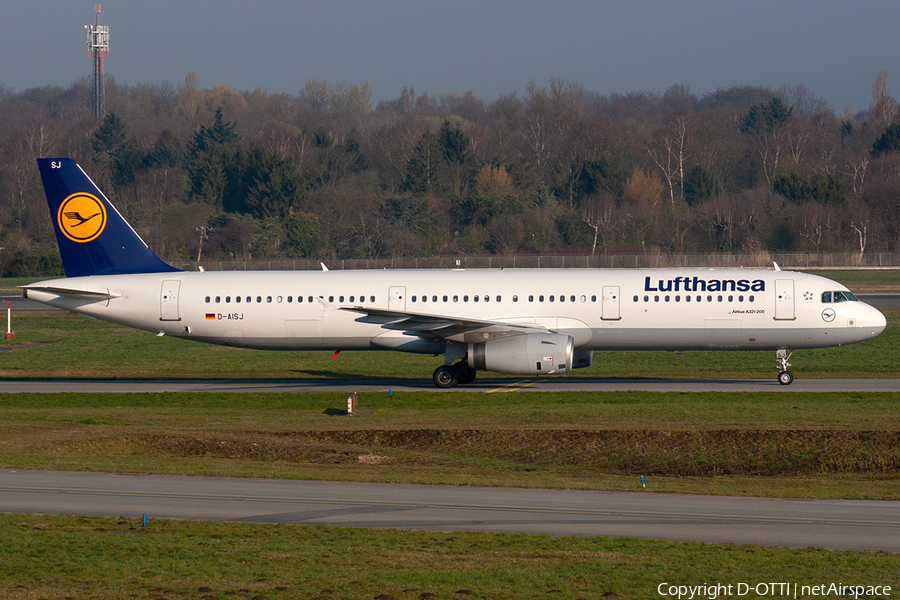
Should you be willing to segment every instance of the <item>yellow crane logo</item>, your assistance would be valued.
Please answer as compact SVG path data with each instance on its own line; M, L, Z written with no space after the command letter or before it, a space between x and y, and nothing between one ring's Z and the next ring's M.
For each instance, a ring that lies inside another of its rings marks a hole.
M58 211L57 220L61 231L69 239L78 243L84 243L96 239L104 230L107 220L106 210L102 202L95 196L82 192L78 192L67 197L61 204Z

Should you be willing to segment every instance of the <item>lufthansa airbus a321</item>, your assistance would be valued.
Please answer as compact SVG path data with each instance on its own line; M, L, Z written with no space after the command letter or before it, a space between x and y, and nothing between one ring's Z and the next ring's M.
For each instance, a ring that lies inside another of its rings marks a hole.
M840 346L870 339L884 331L886 319L878 310L860 301L843 285L819 276L776 270L429 270L211 272L178 270L158 259L74 160L37 159L67 277L24 286L25 297L84 315L164 335L227 346L276 350L384 350L443 355L443 363L434 370L433 381L441 389L472 382L479 370L528 376L560 374L591 365L594 350L775 350L780 384L793 381L788 362L792 350Z

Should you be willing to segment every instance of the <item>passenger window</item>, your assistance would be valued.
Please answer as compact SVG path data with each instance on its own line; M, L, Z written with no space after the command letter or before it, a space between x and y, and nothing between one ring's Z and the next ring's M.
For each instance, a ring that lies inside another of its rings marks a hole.
M314 299L313 296L309 296L308 298L308 302L311 303L315 300Z
M459 296L455 295L453 297L453 302L458 302L458 297Z
M268 304L272 302L272 297L270 296L268 296L266 300Z
M339 297L339 302L342 303L344 302L344 296L342 295L340 296Z
M473 297L473 301L476 302L480 301L479 300L479 296L478 295L474 295Z
M728 297L728 302L733 302L733 297L734 296L730 295Z
M437 302L438 300L437 296L435 295L433 296L432 297L432 302Z
M581 298L580 297L582 303L586 302L586 296L584 295L582 295Z
M541 295L539 297L539 302L543 302L544 301L544 297L545 296Z
M205 302L208 303L210 303L211 299L209 296L206 296L205 298Z
M292 296L288 296L287 298L287 302L290 303L292 303L293 299L292 300Z
M499 296L496 296L496 300L497 302L501 302L501 296L497 295Z
M235 298L235 302L238 303L242 302L241 301L241 297L240 296L236 296Z
M355 298L356 297L351 295L349 298L349 302L352 303L354 302Z
M749 302L754 302L755 298L753 295L750 295L749 298Z
M262 301L262 300L261 296L257 296L256 301L257 303L261 303Z
M334 296L329 296L328 298L328 302L331 303L335 302L334 301ZM271 301L271 298L269 298L268 301Z
M534 297L533 295L529 295L528 300L529 302L533 302L534 301Z
M597 298L597 296L596 295L592 295L591 298L591 302L596 302Z
M216 304L221 302L221 299L218 295L215 299Z
M417 300L417 296L413 295L411 298L411 300L414 304Z
M664 298L665 302L669 302L670 300L670 296L668 295L667 294Z
M723 300L723 296L719 295L718 297L717 295L717 300L718 302L722 302Z
M633 298L633 300L636 304L639 300L639 296L635 295Z
M230 303L231 301L231 297L229 296L227 296L225 300L226 303Z
M687 295L686 294L685 301L687 302L691 302L691 297Z
M518 296L516 295L515 294L512 298L512 300L514 303L518 301Z
M564 295L560 295L560 302L565 302L566 297Z
M678 302L680 302L681 298L680 299L680 295L676 295L675 297L675 301Z
M490 297L487 295L485 295L484 298L484 302L488 302L490 301Z
M282 296L278 296L276 299L277 304L282 302Z
M463 302L468 302L468 297L469 299L468 295L464 295L463 298Z
M445 294L442 298L442 300L444 303L448 302L448 296L446 295Z
M550 302L554 302L555 296L551 295L550 297L549 295L549 300Z
M304 297L300 296L299 295L297 299L298 303L302 303L303 302L303 298Z
M712 302L712 296L710 295L708 296L707 297L707 302Z
M649 296L644 295L643 300L645 303L648 302L649 302Z
M655 295L654 298L654 302L659 302L660 298L658 295Z
M744 301L744 297L742 295L738 296L738 302L742 302Z
M250 303L252 302L252 298L249 296L247 296L246 299L246 303Z

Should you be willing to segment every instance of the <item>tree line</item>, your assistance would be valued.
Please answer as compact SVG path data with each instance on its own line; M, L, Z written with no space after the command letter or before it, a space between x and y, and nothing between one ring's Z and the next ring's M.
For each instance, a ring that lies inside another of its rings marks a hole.
M99 121L90 115L90 83L86 77L67 87L34 88L18 92L0 89L0 274L43 274L59 268L53 232L34 158L62 155L76 159L159 256L168 260L280 258L372 258L466 254L650 253L795 251L812 252L893 252L900 243L900 113L882 72L876 78L868 111L839 113L801 84L781 87L734 86L699 95L678 84L661 93L598 94L570 81L556 79L486 102L470 93L430 95L406 88L394 99L374 103L369 85L311 80L296 94L271 94L261 89L243 92L224 86L200 89L192 72L178 85L122 85L107 77L107 116Z

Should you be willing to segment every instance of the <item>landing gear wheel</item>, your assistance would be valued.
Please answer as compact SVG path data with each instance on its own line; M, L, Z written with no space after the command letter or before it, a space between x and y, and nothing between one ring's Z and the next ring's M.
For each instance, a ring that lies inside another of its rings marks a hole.
M451 388L457 385L458 381L456 372L453 367L444 365L435 369L433 376L434 383L438 388L447 389Z
M794 379L793 374L789 371L783 371L778 374L778 382L782 385L790 385Z
M471 383L475 380L477 374L476 370L469 367L467 363L461 361L454 364L452 368L454 369L458 383L463 385Z

